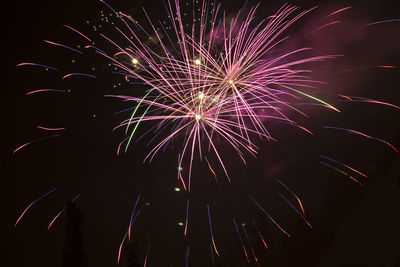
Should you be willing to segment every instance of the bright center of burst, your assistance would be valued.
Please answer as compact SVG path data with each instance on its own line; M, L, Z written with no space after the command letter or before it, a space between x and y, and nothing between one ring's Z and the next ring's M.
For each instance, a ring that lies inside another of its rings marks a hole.
M198 122L201 118L201 115L197 114L196 113L195 118Z
M135 57L134 59L133 57L132 62L134 65L138 64L138 61Z
M229 80L229 82L228 80L229 84L233 84L233 80Z
M201 63L200 59L196 59L195 62L196 65L200 65Z
M202 100L203 98L204 100L205 94L202 92L201 92L198 97L198 98Z

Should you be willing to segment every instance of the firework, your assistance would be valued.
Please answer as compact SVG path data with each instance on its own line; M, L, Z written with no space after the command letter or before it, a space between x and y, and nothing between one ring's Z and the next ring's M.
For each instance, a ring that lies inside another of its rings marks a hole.
M117 11L101 0L118 19L121 25L114 28L115 32L99 32L99 37L107 42L104 47L73 27L63 25L86 42L86 46L75 47L44 39L45 44L70 51L74 54L81 55L90 48L108 60L117 74L122 76L129 85L129 93L111 94L105 95L129 103L130 107L114 114L123 114L129 110L130 115L116 126L114 130L123 130L125 135L117 148L117 155L128 151L132 144L149 138L147 152L143 161L152 161L157 154L171 147L178 156L178 168L177 177L183 188L190 193L194 169L198 162L204 162L217 183L220 171L231 182L226 156L230 151L246 165L246 155L257 156L260 142L277 140L266 125L273 121L296 127L313 136L314 132L296 122L297 115L308 117L301 108L308 106L322 107L340 113L341 111L328 100L317 97L317 86L324 83L311 77L311 64L336 58L339 55L313 54L312 47L302 47L288 48L286 32L296 22L315 8L302 11L297 7L284 5L273 15L257 21L257 7L239 10L233 17L228 17L218 4L200 0L199 12L187 21L179 0L168 0L165 5L170 22L168 26L162 23L158 24L144 11L149 23L140 23L127 14ZM270 248L253 218L255 240L243 222L240 228L232 215L233 223L247 262L260 262L260 257L256 255L255 238L269 254ZM308 227L312 227L301 198L281 180L275 179L286 191L277 194L301 219ZM266 207L266 203L257 196L248 194L251 201L266 217L266 222L290 239L292 230L284 225L275 211ZM363 185L358 177L367 178L366 174L340 161L320 154L321 164L344 175L356 183ZM223 253L222 244L214 237L213 227L216 211L211 217L211 206L207 203L210 253L212 264ZM139 195L130 214L130 220L118 249L117 263L120 262L124 242L131 239L131 232L139 215L144 213L139 201L143 199ZM323 125L323 128L348 133L382 143L399 154L399 151L392 143L357 130ZM377 104L400 110L400 106L368 98L337 94L341 99L336 102L356 102ZM185 197L186 204L184 222L180 222L185 240L189 240L188 227L191 223L193 203L188 193ZM96 79L101 75L70 71L60 76L62 80L71 80L79 77ZM313 28L306 36L342 25L343 20L333 20ZM375 64L344 70L338 73L370 68L395 69L395 65L379 65ZM57 72L58 68L36 63L20 63L16 67L36 67ZM16 221L15 227L34 204L57 189L53 189L29 204ZM70 90L52 89L36 89L25 94L28 95L47 92L66 93ZM155 247L148 243L144 259L144 267L150 262L150 254L155 255ZM30 141L16 148L13 153L33 143L61 135L56 134ZM37 126L38 129L52 132L65 130L64 127L53 127ZM336 10L323 18L328 19L353 7L349 6ZM67 207L63 207L47 226L48 231L64 211ZM185 267L189 264L189 245L185 244ZM400 21L395 19L375 22L363 26ZM81 195L77 195L71 202L75 201ZM197 250L191 249L191 256Z
M257 152L256 138L275 140L264 126L264 119L282 121L297 125L289 116L285 110L303 113L294 107L293 99L303 97L337 110L328 103L302 91L305 88L313 88L318 81L312 80L308 75L307 63L332 59L334 55L307 56L302 54L311 48L301 48L280 52L276 49L287 39L283 35L286 29L311 10L306 10L295 14L297 8L285 5L274 15L258 23L254 21L256 7L250 9L244 20L239 19L243 16L242 11L228 22L225 15L220 15L220 5L207 14L207 2L203 2L199 18L189 27L184 24L179 1L167 1L167 11L171 18L172 31L158 30L149 18L151 33L128 16L121 13L116 13L127 29L115 28L127 44L120 44L105 35L100 34L118 50L112 56L96 48L97 52L112 61L122 74L129 79L136 79L148 87L143 97L124 95L107 95L136 103L130 117L122 122L117 128L124 128L129 137L124 140L126 152L140 124L147 122L153 123L153 127L147 132L153 134L158 142L152 146L145 159L151 161L158 152L168 146L172 140L183 140L178 165L189 165L187 179L181 179L184 188L190 191L193 162L197 156L201 161L209 153L213 154L229 181L229 175L218 147L220 143L229 144L242 160L245 152L255 156ZM146 33L154 42L150 45L143 41L139 30ZM214 169L206 158L209 168L214 173Z

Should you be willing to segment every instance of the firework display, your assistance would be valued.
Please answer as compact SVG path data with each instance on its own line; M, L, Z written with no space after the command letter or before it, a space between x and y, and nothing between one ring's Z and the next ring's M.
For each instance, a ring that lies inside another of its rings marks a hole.
M137 232L167 232L170 217L179 212L179 241L169 251L180 250L168 259L156 260L160 248L150 235L138 233L140 240L140 262L145 266L204 266L196 263L214 266L240 266L246 265L267 266L269 255L274 253L274 246L269 243L267 233L288 239L296 235L294 228L285 224L293 219L311 232L315 227L300 189L291 186L292 182L279 177L282 154L274 145L284 150L286 146L306 145L299 136L307 135L318 140L309 153L313 159L326 172L334 172L359 185L366 184L370 174L361 167L354 167L346 156L343 160L334 152L318 151L320 130L331 132L337 136L348 134L366 142L376 143L395 155L399 155L398 144L374 133L346 125L328 126L320 116L326 112L333 116L346 116L342 106L347 103L382 107L398 113L399 105L364 97L350 96L345 92L321 91L321 86L326 86L325 75L318 75L325 66L347 56L332 49L323 49L316 35L343 24L337 17L353 10L352 5L323 13L324 19L296 34L296 25L319 9L315 7L307 9L285 4L267 17L258 13L259 7L246 4L231 16L224 9L224 5L215 1L189 1L169 0L163 1L166 21L154 16L149 9L140 10L142 21L127 12L117 10L112 3L100 0L101 22L94 24L92 32L65 24L62 29L79 40L79 45L44 39L45 45L65 51L79 58L89 54L105 62L93 68L91 62L85 59L87 69L62 71L62 67L33 62L18 63L17 69L30 68L58 73L62 82L90 81L115 85L103 97L120 106L114 116L123 119L112 129L105 129L120 135L115 149L118 159L134 154L148 164L167 154L166 165L175 164L174 168L164 167L157 175L166 181L149 186L156 197L140 186L129 201L134 203L127 226L120 236L116 262L121 265L127 243L132 244ZM70 134L66 126L49 126L42 123L35 128L48 134L16 146L12 153L18 156L35 143L42 143ZM262 189L265 181L242 179L248 175L247 165L267 159L277 164L267 164L272 188ZM153 220L151 216L164 214L169 201L173 207L164 223L166 229L156 231L145 223ZM28 91L26 96L41 95L68 95L71 89L50 87ZM366 69L397 70L396 66L383 63L339 70L335 76ZM20 212L14 226L20 226L24 218L37 202L42 202L61 186L41 195ZM47 230L53 229L57 220L69 209L61 206L47 225ZM398 23L400 19L388 19L362 24L363 29L377 25ZM245 202L253 216L231 206L236 201ZM68 205L81 201L85 194L75 192ZM221 185L226 193L226 201L217 193L211 198L207 192L219 192ZM240 259L234 265L228 262L231 253L236 253ZM315 117L320 127L303 125ZM156 188L167 183L173 186L172 193L165 188ZM226 242L217 231L230 232ZM271 201L270 192L277 190L278 199ZM182 191L177 206L172 196ZM296 151L287 154L287 160L293 160ZM305 159L298 158L299 165L304 165ZM140 184L140 178L134 178L136 184ZM137 149L142 143L145 149ZM157 200L165 195L165 200Z

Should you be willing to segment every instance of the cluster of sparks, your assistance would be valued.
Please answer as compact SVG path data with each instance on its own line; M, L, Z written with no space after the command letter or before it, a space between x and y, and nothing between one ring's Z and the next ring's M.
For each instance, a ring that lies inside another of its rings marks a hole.
M225 16L220 18L218 5L214 13L208 14L208 2L203 2L200 19L188 29L184 25L178 1L168 1L168 11L171 18L173 32L158 31L148 18L154 31L152 37L153 47L142 41L141 35L135 32L133 26L144 30L129 16L119 13L120 18L126 26L128 34L118 28L116 29L128 43L129 47L125 48L103 35L118 51L113 55L108 55L101 51L96 51L110 59L126 77L136 79L149 87L144 97L139 97L120 95L109 95L128 101L136 102L133 114L116 128L124 127L129 135L124 141L127 149L140 123L152 122L153 126L148 132L161 137L158 143L152 147L145 159L152 160L154 156L174 139L180 138L184 140L179 158L178 166L182 166L186 158L189 166L188 177L186 181L179 175L184 188L190 192L193 161L197 154L200 159L204 159L204 154L210 152L215 155L228 180L229 175L218 148L218 142L228 143L244 161L244 151L255 156L257 152L257 146L254 141L254 137L275 141L264 125L264 120L278 120L298 125L287 116L285 110L294 110L300 113L290 102L291 98L305 97L338 111L334 106L303 92L299 88L312 88L317 81L311 80L308 75L310 70L303 66L307 63L329 59L335 57L329 55L310 57L301 55L310 48L301 48L283 52L271 58L269 54L273 53L286 38L281 36L284 31L310 10L304 11L292 16L297 7L284 6L274 15L252 27L254 20L256 8L250 10L244 20L240 20L241 12L229 21Z
M340 113L336 107L310 94L319 82L310 78L309 63L336 58L332 55L308 56L310 48L306 47L282 51L281 46L288 37L282 36L289 27L312 9L294 13L299 8L285 5L273 15L259 22L255 22L256 6L246 12L241 9L233 19L221 14L220 5L202 1L199 18L193 14L193 22L190 26L184 22L179 0L167 0L166 7L171 22L169 26L156 26L145 11L151 31L142 26L130 16L116 11L101 0L120 20L124 28L114 27L125 44L115 41L104 34L100 34L117 52L107 53L95 46L93 40L71 26L63 25L78 34L89 42L87 46L108 59L127 81L135 80L147 88L140 96L122 95L106 95L134 103L131 115L115 128L125 128L126 137L118 146L117 155L124 145L126 151L138 133L139 124L149 123L150 127L135 140L139 140L146 135L151 135L151 147L145 159L150 161L174 140L182 140L178 158L178 178L186 191L190 192L193 168L197 160L205 161L213 175L217 176L214 164L208 160L211 153L217 160L217 164L230 182L230 177L219 146L228 144L245 164L245 153L256 156L258 148L255 139L275 140L265 126L265 121L278 121L290 124L312 134L310 130L299 125L289 116L293 111L305 116L295 105L294 100L305 99L311 104L319 105ZM337 171L357 183L362 184L356 175L362 179L367 178L366 174L337 160L321 155L321 164ZM312 228L300 198L284 183L277 178L277 182L290 194L278 194L299 216L308 227ZM386 141L355 130L328 126L322 128L342 131L380 142L399 153L393 145ZM364 98L339 95L342 102L361 102L385 105L396 109L400 107L385 102ZM131 229L140 211L138 207L140 196L136 200L127 231L119 248L118 257L119 262L123 243L131 234ZM243 225L242 234L234 217L233 222L248 263L250 253L244 244L251 242ZM58 133L53 135L33 140L16 148L14 153L32 143L57 136L66 128L37 126L38 129ZM207 209L211 238L210 246L212 258L219 253L213 234L210 207L207 203ZM291 236L253 197L248 195L254 203L283 234ZM17 225L30 207L57 189L54 188L37 199L26 208L15 223ZM56 42L45 40L48 44L68 49L78 54L83 54L80 50ZM37 66L57 72L57 68L35 63L21 63L16 66ZM95 75L83 73L67 73L61 79L77 76L96 78ZM47 92L68 92L60 89L37 89L25 95ZM266 250L271 251L254 221L252 222ZM189 198L186 206L185 237L188 230ZM352 8L348 6L331 13L329 17ZM341 22L333 21L319 27L316 31ZM66 208L65 206L49 224L48 229ZM188 166L187 179L182 174L182 166ZM388 65L378 65L379 68L391 69L396 67ZM366 25L372 25L400 20L387 20ZM254 249L250 247L254 260L258 262ZM145 259L146 266L150 249L149 243ZM189 245L184 253L188 263ZM71 202L79 199L78 194Z

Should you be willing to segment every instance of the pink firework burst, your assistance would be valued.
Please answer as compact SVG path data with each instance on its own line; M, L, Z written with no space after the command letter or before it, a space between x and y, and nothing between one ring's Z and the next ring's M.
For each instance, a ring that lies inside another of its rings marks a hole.
M152 32L147 31L128 15L117 13L126 29L115 28L125 41L123 45L102 34L118 51L112 55L96 49L96 51L109 59L129 79L134 78L147 86L147 90L142 97L123 95L108 95L135 103L131 116L119 124L116 128L125 127L128 137L123 141L126 151L140 123L151 122L154 126L147 132L155 134L157 142L144 159L151 161L158 152L167 146L173 139L182 138L183 142L178 164L180 167L185 161L189 165L188 178L181 180L185 189L190 190L193 161L197 155L201 160L205 153L213 153L229 181L229 175L221 154L218 150L218 142L229 144L244 162L244 151L256 156L257 150L255 138L274 140L262 122L266 119L284 121L296 125L285 110L301 112L293 106L291 101L300 97L310 99L337 111L333 106L302 91L302 88L313 88L317 82L309 77L310 70L304 64L331 59L334 55L307 56L305 52L311 49L306 47L280 52L278 48L288 38L282 35L294 23L312 9L295 13L298 8L285 5L272 16L259 22L255 21L257 7L252 7L242 21L243 10L229 21L218 5L209 12L208 2L203 1L199 19L194 16L192 25L186 24L182 16L179 1L167 1L167 9L171 22L170 31L156 27L146 13ZM151 43L145 42L141 36L144 31Z

